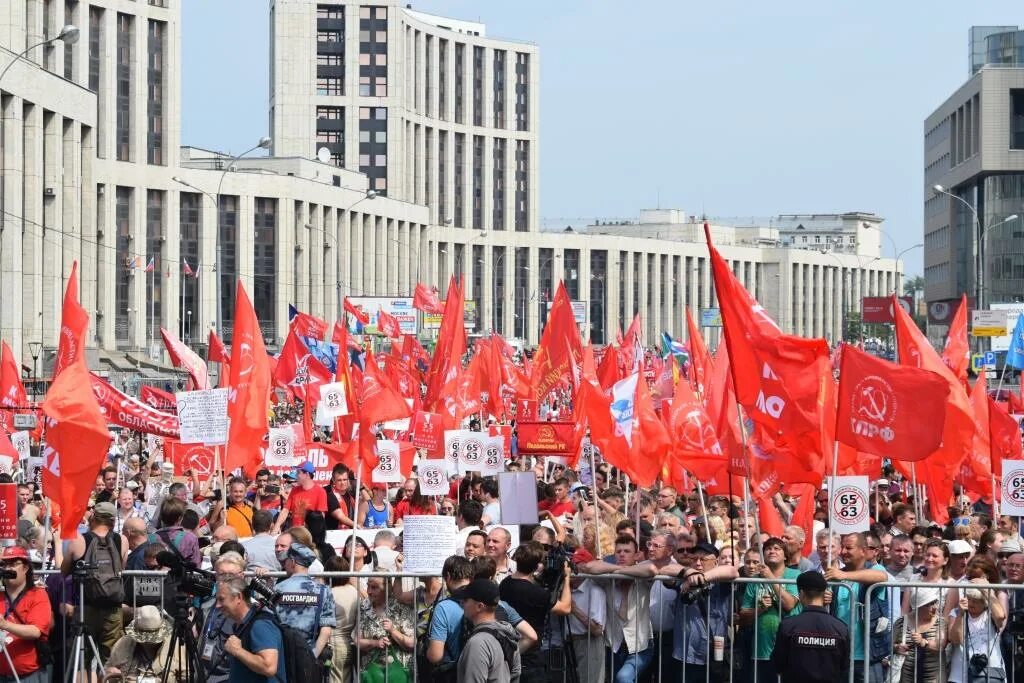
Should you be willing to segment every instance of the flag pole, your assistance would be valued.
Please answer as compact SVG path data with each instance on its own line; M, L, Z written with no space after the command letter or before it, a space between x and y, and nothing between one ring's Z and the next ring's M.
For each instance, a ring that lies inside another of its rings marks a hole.
M702 515L705 516L705 532L708 544L712 543L710 532L710 526L707 522L706 516L707 514L707 509L702 484L699 478L695 477L694 478L697 482L697 490L701 508ZM727 472L727 476L729 477L730 487L731 489L731 474Z
M744 478L744 515L748 514L747 508L749 507L749 482L752 474L750 466L749 455L747 445L747 435L743 420L743 409L736 397L737 417L741 439L741 444L746 474ZM733 565L736 566L736 553L735 544L730 544L731 557ZM759 555L762 565L764 564L764 554L760 542L758 548ZM732 505L731 481L732 481L731 473L729 473L730 489L730 499L729 504Z
M601 555L601 536L600 532L601 516L601 509L599 504L598 491L596 483L596 471L595 448L591 442L590 455L591 485L593 498L593 505L595 509L595 555L599 559L603 559Z
M833 546L831 534L834 532L834 512L833 497L836 491L835 481L838 462L839 441L836 439L833 446L833 456L829 487L828 504L828 522L829 538L826 569L832 566L833 556ZM876 509L878 504L876 488ZM876 512L876 521L877 519L877 510Z
M180 338L186 339L185 330L185 312L184 308L185 294L185 288L186 282L183 272L179 272L179 277L180 298L179 315Z

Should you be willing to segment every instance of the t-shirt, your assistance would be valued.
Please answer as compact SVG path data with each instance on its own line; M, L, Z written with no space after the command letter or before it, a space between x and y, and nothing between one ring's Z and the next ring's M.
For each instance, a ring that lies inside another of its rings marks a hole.
M436 505L432 501L428 503L426 507L413 507L408 499L404 499L394 506L393 520L395 524L405 516L430 515L435 515L437 511Z
M286 671L284 658L282 654L283 648L283 639L280 631L274 623L267 619L260 618L255 620L242 639L243 647L250 652L255 653L270 649L276 650L278 654L277 673L276 677L265 677L254 672L247 667L238 659L230 656L229 679L232 683L271 683L275 681L282 682L286 680Z
M0 601L0 607L8 620L15 623L36 625L40 629L44 640L49 637L52 621L52 613L50 599L45 589L40 587L28 587L17 600L13 610L6 593ZM7 652L13 662L16 671L21 677L38 670L35 641L13 637L7 646ZM12 676L7 657L0 657L0 676Z
M246 552L247 569L262 568L271 571L280 571L280 563L277 559L275 549L275 538L267 534L261 534L241 542Z
M786 612L783 607L780 613L779 605L780 599L775 595L775 604L772 609L763 611L758 615L757 636L754 658L762 661L770 659L775 645L777 631L782 618L800 613L801 609L799 603L791 612ZM747 584L741 607L748 609L753 609L760 604L760 598L769 591L775 592L773 587L756 584ZM782 579L796 579L801 573L798 569L786 568L782 574ZM796 584L782 584L782 589L794 596L798 595Z
M442 663L452 663L458 660L462 646L461 639L456 636L460 635L463 616L463 611L458 602L450 599L442 599L433 609L428 639L444 642L445 646Z
M327 512L327 500L326 493L321 486L314 486L307 490L298 485L291 491L286 504L286 508L291 515L290 525L301 525L305 523L306 512L312 511Z
M350 493L343 494L340 496L333 490L333 486L328 485L323 488L326 494L327 505L326 528L329 530L347 529L351 527L342 524L333 516L333 512L340 508L346 516L350 519L354 518L353 501Z
M543 632L544 622L548 614L550 605L550 593L544 588L528 580L514 577L508 577L499 584L499 596L520 614L540 636Z
M551 502L544 500L537 506L541 510L546 510L550 512L552 516L561 517L575 512L575 505L569 500L562 502Z
M500 501L494 501L484 505L482 516L487 517L489 520L487 524L489 526L497 525L501 524L501 514Z
M253 535L252 520L254 512L253 508L247 501L237 505L233 504L228 506L226 512L226 523L230 526L235 529L239 537L248 537Z

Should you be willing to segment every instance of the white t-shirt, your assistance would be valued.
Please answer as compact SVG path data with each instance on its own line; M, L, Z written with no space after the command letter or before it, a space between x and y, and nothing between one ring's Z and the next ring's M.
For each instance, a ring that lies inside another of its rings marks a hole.
M990 612L987 610L976 618L967 615L965 626L964 644L953 646L948 679L948 683L965 683L967 679L967 668L971 656L978 653L987 655L989 668L1003 668L1003 662L999 642L999 633L991 619ZM951 611L950 618L955 619L961 611L957 608Z

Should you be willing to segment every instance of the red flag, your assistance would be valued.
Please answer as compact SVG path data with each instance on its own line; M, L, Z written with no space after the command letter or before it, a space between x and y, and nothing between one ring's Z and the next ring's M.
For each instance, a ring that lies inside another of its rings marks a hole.
M160 411L120 391L98 376L90 374L91 387L101 413L109 424L117 425L130 430L172 438L180 438L180 425L177 417Z
M255 310L240 280L236 288L234 325L231 356L232 360L230 380L231 392L228 408L230 423L227 453L225 460L225 471L231 471L238 467L257 468L262 461L260 447L268 428L268 408L271 380L270 365Z
M992 503L992 477L994 472L991 452L989 403L985 376L982 372L977 379L969 397L975 420L975 431L971 450L961 464L960 477L965 490L975 502L979 497L987 503Z
M171 361L174 366L185 369L190 378L192 388L199 390L211 389L206 365L198 355L182 342L171 332L161 327L160 331Z
M967 379L967 372L970 360L970 350L968 338L967 317L967 299L965 293L961 299L960 304L951 322L942 354L942 360L964 386L968 386ZM893 305L899 305L898 301Z
M86 312L79 303L78 295L77 262L74 262L67 284L62 311L62 319L58 349L54 364L53 375L55 379L62 370L80 357L84 358L84 348L89 319Z
M444 306L438 298L437 293L434 289L422 283L417 283L414 292L413 303L413 307L426 313L437 314L443 314L444 310Z
M431 359L429 355L414 335L405 335L403 342L403 353L416 369L424 371L429 367Z
M296 311L289 323L289 329L295 331L295 333L302 337L312 337L321 341L324 339L327 329L327 323L323 320L312 315L300 311Z
M572 363L579 364L582 354L582 345L569 298L563 283L560 282L538 347L534 357L533 373L531 379L535 394L541 401L561 380L570 381L575 387L577 380L572 375Z
M10 348L5 341L0 348L0 407L15 408L28 406L28 401L25 389L21 381L17 363ZM17 411L0 409L0 430L13 431L13 416Z
M230 362L230 354L221 340L213 330L209 331L208 352L208 361L213 362L227 363Z
M381 309L378 311L377 324L378 331L389 339L396 339L402 336L401 328L398 320L392 315Z
M468 370L459 370L457 375L443 387L437 409L444 419L446 429L454 429L459 427L467 417L479 412L482 408L479 390L476 379Z
M297 328L293 326L290 330L280 353L273 377L276 384L288 389L297 397L304 401L315 402L319 400L319 385L331 382L331 374L327 367L309 351L309 348L297 332Z
M681 380L677 382L669 413L669 422L673 442L672 455L677 463L689 470L693 475L702 480L710 479L723 471L728 463L726 456L719 442L714 425L704 406L686 381Z
M851 346L844 346L840 362L840 377L836 426L836 438L860 451L914 461L924 459L940 446L949 388L946 380L933 372L897 365L865 353Z
M639 370L644 356L642 340L641 321L639 313L636 313L621 343L621 351L624 362L625 374L630 374Z
M176 399L175 395L171 393L152 386L144 384L140 386L140 400L151 407L161 411L176 410Z
M347 297L344 300L344 310L355 318L361 325L368 325L370 320L368 312L362 309L361 306L357 306L351 303Z
M1002 459L1024 459L1024 448L1022 444L1020 428L1016 420L993 400L989 397L989 429L993 470L999 479L1002 475Z
M704 396L708 378L711 372L712 361L699 328L696 324L688 306L686 312L688 335L687 345L689 352L689 360L690 364L689 379L700 396Z
M434 407L441 398L441 391L446 384L456 377L461 367L461 360L467 349L464 322L464 294L453 276L450 281L440 328L433 357L426 379L427 388L424 403L427 409L442 412Z
M805 541L801 555L809 556L815 545L815 537L813 531L815 506L815 495L818 487L807 484L796 484L789 487L791 493L798 496L798 502L790 521L791 525L800 527L805 533Z
M378 423L410 417L411 411L407 403L380 371L372 353L368 351L362 381L359 387L357 399L359 408L360 432L369 431L371 426Z
M596 370L596 374L599 384L603 389L608 390L617 382L623 378L621 351L616 347L610 345L605 347L604 353Z

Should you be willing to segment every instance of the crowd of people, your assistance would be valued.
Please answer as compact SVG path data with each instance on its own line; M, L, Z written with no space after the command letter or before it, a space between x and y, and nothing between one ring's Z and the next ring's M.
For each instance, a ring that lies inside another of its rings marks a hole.
M949 525L939 526L922 519L909 487L894 474L874 485L870 530L841 536L827 528L828 488L816 492L815 529L787 526L779 537L759 531L756 511L740 497L710 496L665 486L637 489L606 463L577 470L522 458L514 466L537 472L538 525L503 525L498 481L473 475L453 478L448 496L424 497L415 476L395 486L365 482L357 493L353 472L338 463L324 485L308 462L279 477L266 470L225 480L174 476L172 465L137 442L100 473L81 532L71 541L55 540L34 483L18 484L18 543L2 550L4 612L0 622L10 659L0 655L0 677L38 682L61 679L74 660L75 623L91 638L82 649L83 662L98 657L106 675L134 678L171 673L182 681L192 667L207 681L286 681L297 651L307 653L317 672L337 683L416 680L449 681L708 681L840 680L852 665L857 681L916 683L1018 680L1024 673L1024 554L1016 520L958 498ZM439 576L403 578L403 524L417 515L450 515L458 533ZM124 570L163 571L170 565L208 569L211 591L197 595L178 575L126 576ZM194 629L194 650L169 647L181 599ZM791 515L797 501L780 493L773 501L783 519ZM989 584L1021 584L1021 590L990 588ZM251 586L255 579L273 599Z

